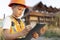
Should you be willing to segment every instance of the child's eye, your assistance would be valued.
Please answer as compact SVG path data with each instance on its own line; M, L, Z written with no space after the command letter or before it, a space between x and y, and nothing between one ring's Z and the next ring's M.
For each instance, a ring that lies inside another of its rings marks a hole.
M19 7L18 10L21 10Z

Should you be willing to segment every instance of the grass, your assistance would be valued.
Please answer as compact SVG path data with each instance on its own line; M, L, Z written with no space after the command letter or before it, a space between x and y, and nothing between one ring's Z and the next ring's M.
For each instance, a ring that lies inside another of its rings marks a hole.
M3 30L1 26L0 28L0 40L5 40L3 35L1 34L3 34Z
M51 26L49 27L48 28L48 29L44 35L46 37L50 37L48 38L55 37L60 37L60 28L58 27Z

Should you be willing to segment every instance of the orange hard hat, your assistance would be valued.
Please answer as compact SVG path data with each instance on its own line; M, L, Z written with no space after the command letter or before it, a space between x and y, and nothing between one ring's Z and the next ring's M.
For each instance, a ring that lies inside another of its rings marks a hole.
M25 4L25 0L11 0L10 4L9 5L10 8L13 4L18 4L23 6L26 7L27 7Z

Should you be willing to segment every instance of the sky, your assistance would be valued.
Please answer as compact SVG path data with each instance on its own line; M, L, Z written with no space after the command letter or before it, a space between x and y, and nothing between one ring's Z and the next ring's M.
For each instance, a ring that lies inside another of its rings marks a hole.
M60 8L60 0L26 0L26 5L33 7L35 5L41 1L42 1L42 3L48 6L57 7L55 8ZM8 5L10 2L10 0L0 0L0 19L2 19L5 13L6 16L8 16L12 14L12 11L10 7L8 7Z

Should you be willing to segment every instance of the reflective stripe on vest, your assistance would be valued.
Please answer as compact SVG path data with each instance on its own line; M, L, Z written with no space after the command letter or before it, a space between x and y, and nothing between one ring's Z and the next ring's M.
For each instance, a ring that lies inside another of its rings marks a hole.
M15 33L23 31L25 27L24 23L23 23L21 19L20 21L20 25L17 20L12 17L11 16L12 22L14 22L14 26L11 26L10 29L10 33L14 34Z

